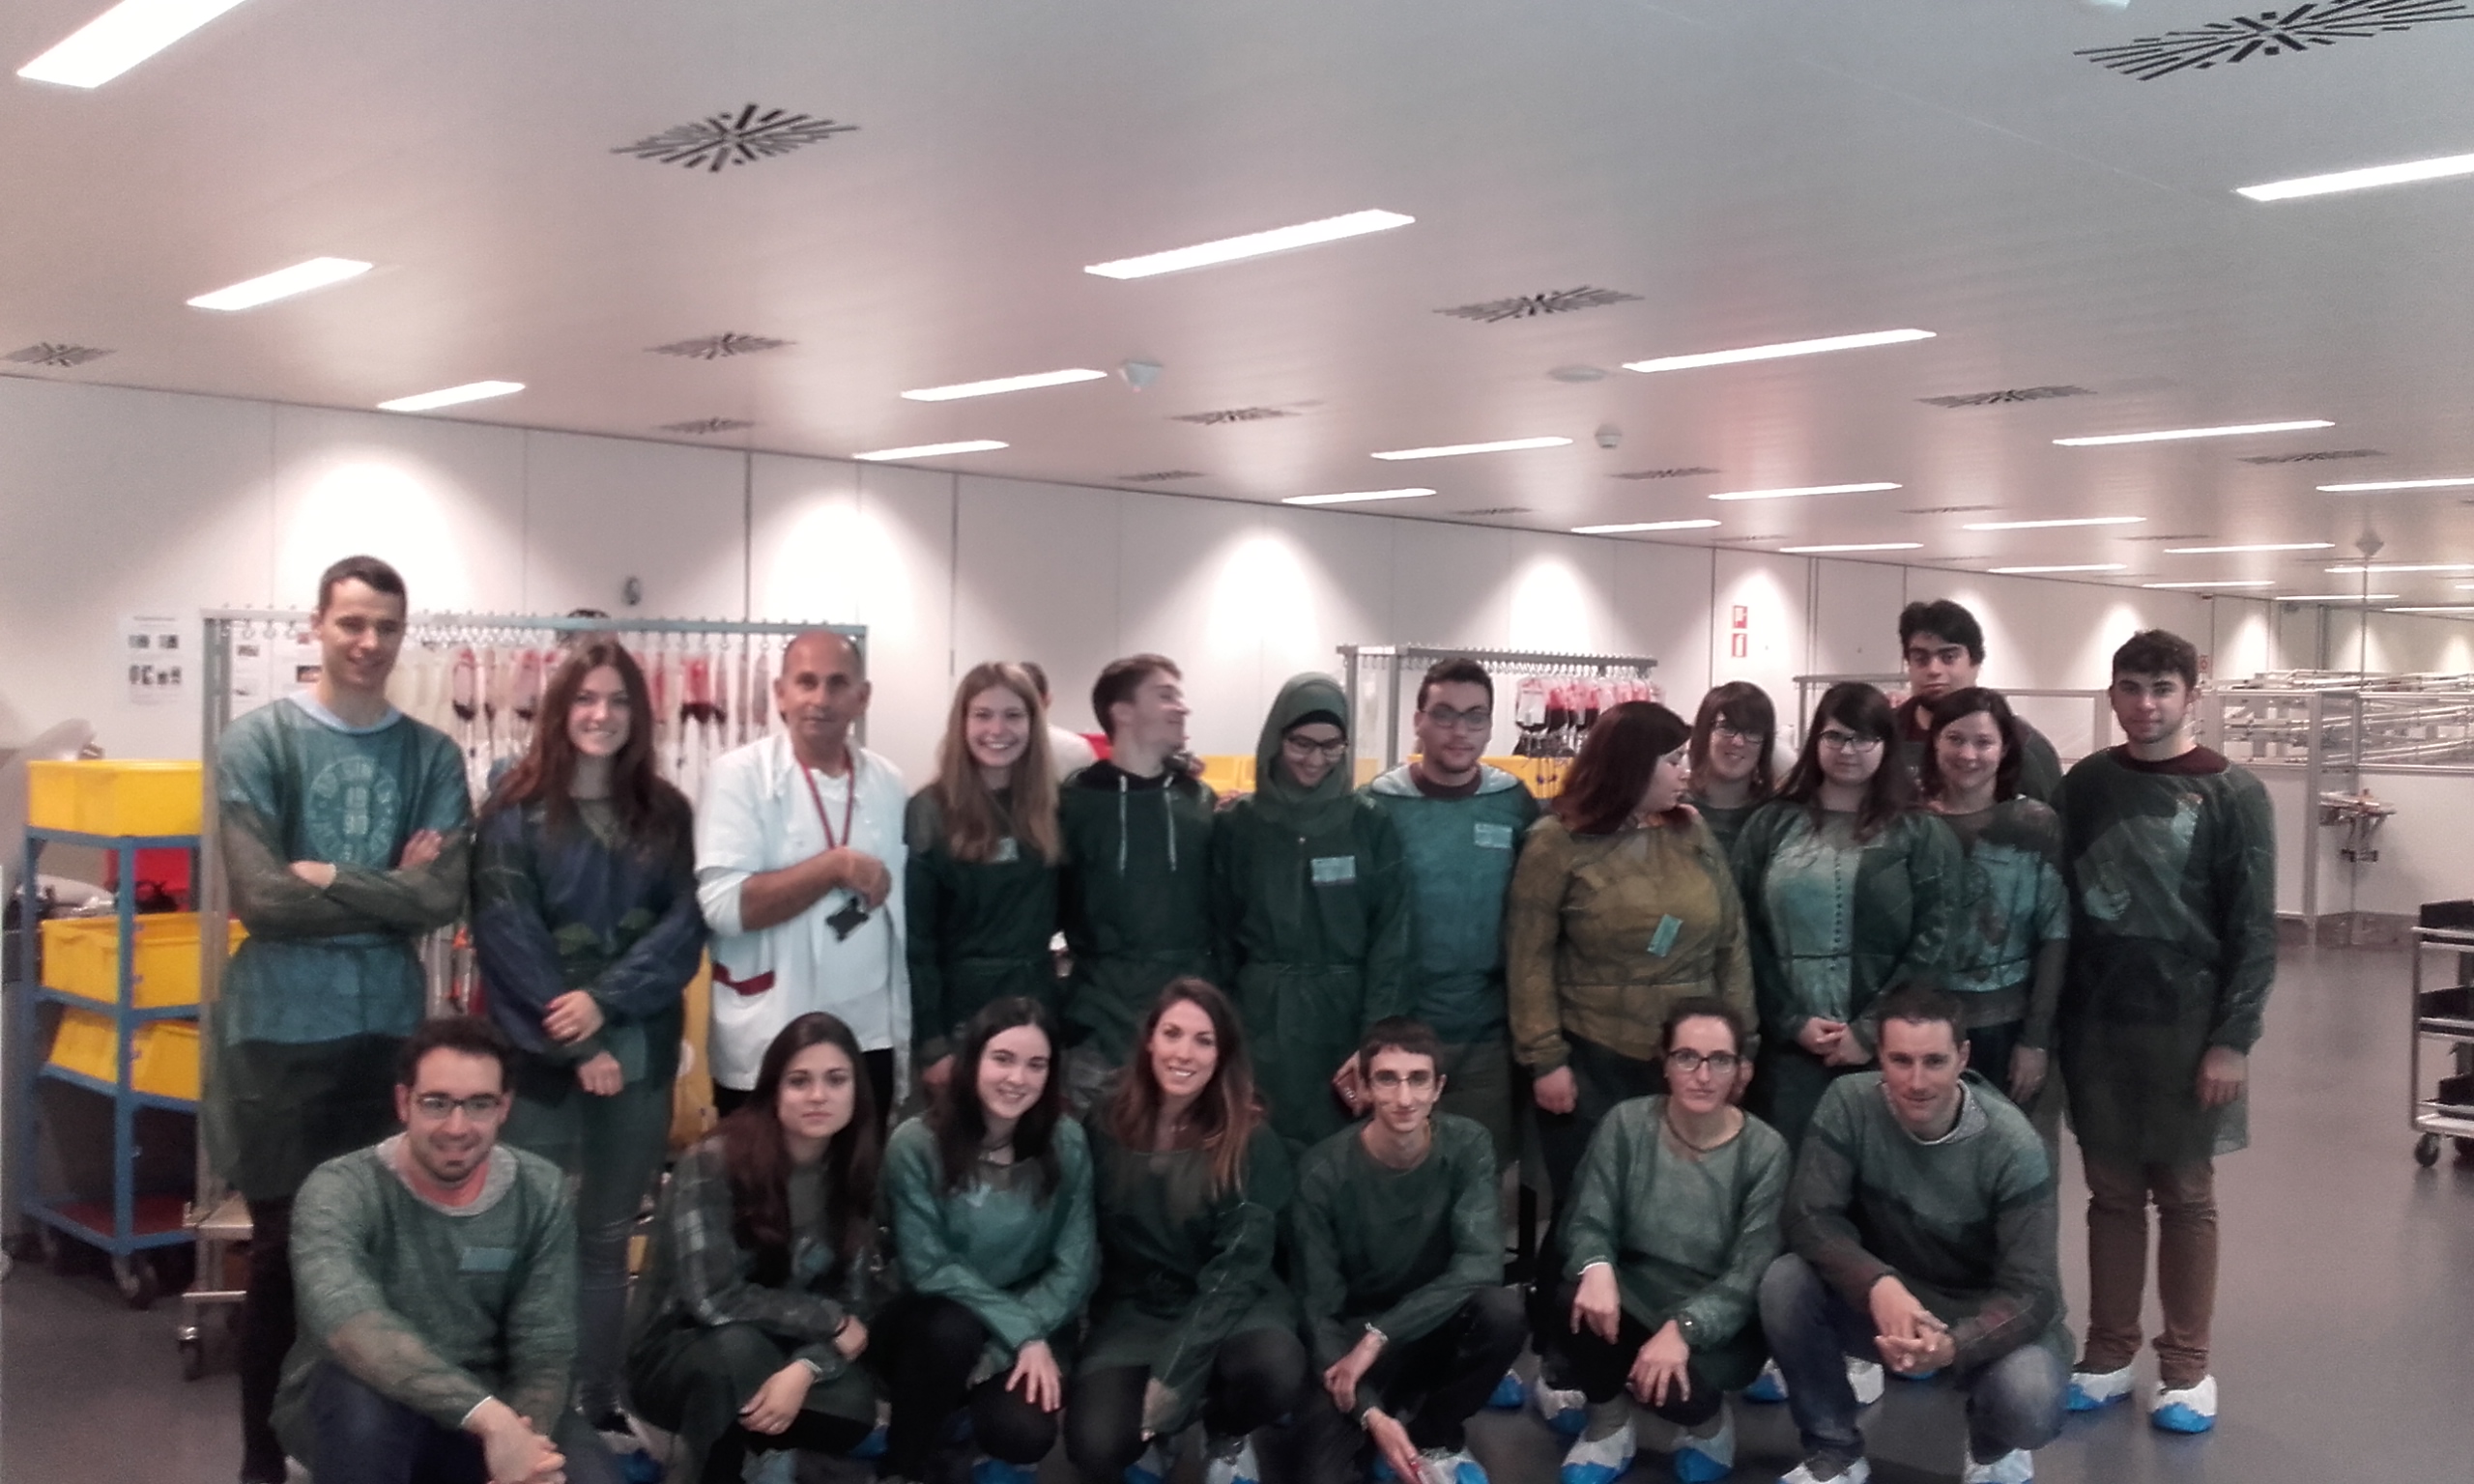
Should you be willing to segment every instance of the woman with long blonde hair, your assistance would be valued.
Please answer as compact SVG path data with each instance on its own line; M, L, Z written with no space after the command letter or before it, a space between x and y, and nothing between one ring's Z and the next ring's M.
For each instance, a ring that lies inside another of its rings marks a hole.
M942 1084L961 1028L984 1006L1009 995L1026 997L1054 1013L1060 989L1050 944L1057 928L1057 880L1062 854L1045 713L1036 684L1020 666L992 662L975 666L957 686L939 751L936 778L912 797L906 812L907 942L913 1007L914 1062L928 1087Z

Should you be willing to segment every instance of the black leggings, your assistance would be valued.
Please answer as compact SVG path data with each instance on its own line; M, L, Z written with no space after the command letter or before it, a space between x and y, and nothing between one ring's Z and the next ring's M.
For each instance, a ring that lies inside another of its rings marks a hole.
M1359 1400L1377 1407L1402 1423L1412 1443L1420 1449L1464 1447L1467 1420L1482 1409L1529 1338L1527 1322L1516 1291L1495 1287L1478 1293L1433 1330L1414 1340L1388 1343L1360 1382ZM1318 1375L1310 1378L1301 1407L1302 1456L1311 1478L1352 1484L1365 1476L1358 1465L1364 1442L1362 1433L1333 1403Z
M1306 1380L1307 1356L1295 1333L1278 1329L1253 1329L1227 1337L1217 1348L1206 1385L1202 1416L1207 1436L1222 1439L1246 1435L1280 1418L1295 1405ZM1074 1376L1070 1386L1065 1429L1068 1457L1091 1484L1120 1484L1124 1471L1140 1457L1145 1445L1141 1433L1143 1396L1152 1373L1146 1365L1096 1369Z
M1581 1390L1591 1404L1609 1402L1625 1389L1633 1363L1654 1331L1628 1313L1622 1315L1615 1340L1609 1344L1585 1325L1575 1330L1569 1322L1578 1280L1569 1280L1551 1287L1542 1284L1531 1290L1530 1322L1545 1363L1559 1380ZM1660 1418L1688 1430L1708 1422L1723 1408L1723 1390L1707 1373L1702 1357L1696 1354L1687 1362L1688 1396L1678 1398L1671 1388L1664 1403L1644 1406Z
M252 1223L246 1293L242 1311L238 1359L244 1452L240 1476L244 1484L280 1484L286 1473L284 1450L273 1430L271 1417L285 1360L295 1340L296 1305L289 1248L291 1199L250 1200L245 1204Z
M1040 1410L1007 1385L1010 1367L973 1386L968 1382L990 1337L984 1325L967 1307L947 1298L915 1295L889 1306L870 1331L893 1399L884 1464L886 1473L922 1478L951 1417L967 1405L977 1449L1009 1465L1035 1466L1052 1449L1057 1434L1056 1414Z

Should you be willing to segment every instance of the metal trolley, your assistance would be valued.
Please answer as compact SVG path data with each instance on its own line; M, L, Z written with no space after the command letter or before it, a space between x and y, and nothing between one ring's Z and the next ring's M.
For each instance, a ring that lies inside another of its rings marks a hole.
M2460 1154L2474 1154L2474 928L2419 926L2412 929L2415 941L2412 962L2412 1015L2409 1038L2409 1124L2418 1135L2413 1156L2427 1168L2437 1162L2443 1138L2453 1138ZM2443 1064L2453 1069L2431 1083L2425 1074L2426 1052L2440 1045L2452 1048L2453 1055ZM2442 985L2427 985L2426 966L2439 954L2447 954L2449 970Z

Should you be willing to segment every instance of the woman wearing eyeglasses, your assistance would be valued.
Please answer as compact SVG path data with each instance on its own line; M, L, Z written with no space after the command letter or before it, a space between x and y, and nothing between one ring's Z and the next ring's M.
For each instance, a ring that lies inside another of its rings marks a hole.
M1563 1484L1609 1484L1627 1470L1634 1456L1633 1412L1650 1411L1682 1430L1673 1470L1686 1484L1708 1484L1730 1473L1736 1441L1722 1394L1752 1383L1767 1355L1756 1308L1759 1279L1782 1248L1778 1218L1790 1166L1787 1144L1772 1128L1734 1105L1753 1069L1745 1054L1747 1021L1726 1002L1695 996L1671 1007L1660 1033L1668 1093L1624 1101L1599 1125L1581 1163L1565 1222L1560 1285L1540 1283L1532 1290L1532 1326L1543 1368L1559 1372L1587 1401L1587 1420L1562 1466Z
M1769 1122L1796 1147L1828 1082L1872 1061L1875 1036L1865 1013L1882 991L1906 981L1939 979L1965 867L1956 840L1936 816L1914 807L1907 770L1894 764L1895 719L1885 696L1868 684L1842 681L1823 693L1801 752L1779 794L1748 820L1733 854L1752 946L1761 1037L1758 1104Z
M1572 1178L1597 1126L1619 1102L1665 1090L1659 1028L1672 1006L1687 997L1715 996L1752 1013L1751 971L1739 898L1725 858L1706 824L1683 806L1689 729L1676 713L1650 701L1613 706L1592 727L1550 812L1531 827L1513 877L1506 917L1509 1008L1516 1057L1532 1073L1541 1153L1556 1201L1568 1203Z
M1765 691L1750 682L1735 681L1712 688L1704 698L1693 725L1689 754L1690 791L1686 798L1713 833L1723 850L1731 852L1746 819L1774 793L1773 752L1776 728L1774 707Z
M695 888L690 805L653 771L652 707L642 670L620 644L596 638L572 649L548 681L531 751L503 779L482 810L475 863L473 930L489 1015L519 1048L509 1070L514 1097L505 1141L553 1160L577 1179L578 1287L577 1407L598 1426L624 1428L618 1413L619 1352L627 1291L626 1242L665 1154L682 1030L684 989L697 973L706 934Z
M1233 995L1250 1042L1273 1127L1296 1156L1350 1122L1366 1102L1355 1072L1358 1044L1372 1023L1407 1011L1411 931L1409 885L1396 828L1379 806L1355 791L1344 694L1331 676L1307 672L1285 683L1260 731L1256 791L1226 810L1211 838L1211 879L1215 916L1234 965Z

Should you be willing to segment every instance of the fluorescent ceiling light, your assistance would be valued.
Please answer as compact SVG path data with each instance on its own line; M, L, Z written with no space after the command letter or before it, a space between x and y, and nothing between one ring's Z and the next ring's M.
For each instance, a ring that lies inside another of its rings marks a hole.
M1874 482L1837 485L1741 491L1713 494L1707 498L1715 500L1735 501L1886 491L1901 489L1902 485L1891 482Z
M2407 184L2474 174L2474 155L2461 155L2300 178L2237 188L2236 193L2258 202L2272 202L2392 185Z
M2142 587L2161 589L2205 589L2242 587L2246 588L2271 586L2276 585L2270 580L2229 580L2214 582L2174 582L2143 584Z
M929 458L946 455L996 450L1009 447L1005 442L991 440L974 440L885 449L851 454L854 460L877 462Z
M2278 595L2274 601L2288 602L2353 603L2392 601L2402 595L2391 593L2349 594L2338 593L2331 594Z
M1285 498L1281 502L1299 505L1317 505L1386 500L1428 497L1437 492L1429 488L1403 488L1392 490L1311 495Z
M238 311L351 279L371 270L372 263L331 257L319 257L186 300L189 306L221 311Z
M2299 551L2313 551L2333 549L2334 542L2296 542L2292 543L2267 543L2173 548L2163 549L2166 555L2215 555Z
M1917 328L1896 329L1781 343L1723 351L1659 357L1623 364L1625 369L1636 372L1652 373L1746 362L1892 344L1934 338L1935 332Z
M2058 446L2094 446L2249 435L2325 428L2335 426L2331 420L2310 419L2279 422L2181 429L2061 439L2052 441Z
M107 82L238 5L242 0L124 0L16 71L20 78L91 89Z
M378 403L380 410L410 413L421 412L516 393L524 389L524 384L503 381L482 381Z
M2094 572L2114 572L2126 570L2125 563L2095 563L2086 564L2007 566L1987 569L1992 573L1999 575L2028 575Z
M1885 542L1882 543L1865 543L1780 547L1781 554L1796 555L1821 555L1912 550L1921 549L1921 542Z
M2359 564L2336 566L2323 569L2328 573L2338 575L2375 575L2474 571L2474 563L2436 563L2432 564Z
M2146 518L2131 516L2079 518L1968 523L1961 528L1973 531L2114 526L2144 523Z
M1369 210L1142 256L1085 266L1084 272L1122 280L1145 277L1264 255L1409 225L1415 217L1384 210Z
M1108 373L1085 368L1068 369L904 391L900 394L906 399L928 402L947 401L1105 379Z
M2443 606L2412 606L2388 608L2386 612L2403 614L2474 614L2474 605L2445 605Z
M2318 491L2328 493L2352 493L2474 486L2474 477L2446 477L2422 479L2334 484L2316 487Z
M1682 519L1664 521L1587 526L1570 528L1573 533L1597 535L1706 528L1715 528L1722 523L1712 519Z
M1566 437L1541 437L1454 445L1441 445L1372 453L1372 458L1400 461L1541 448L1568 445L1574 441Z

